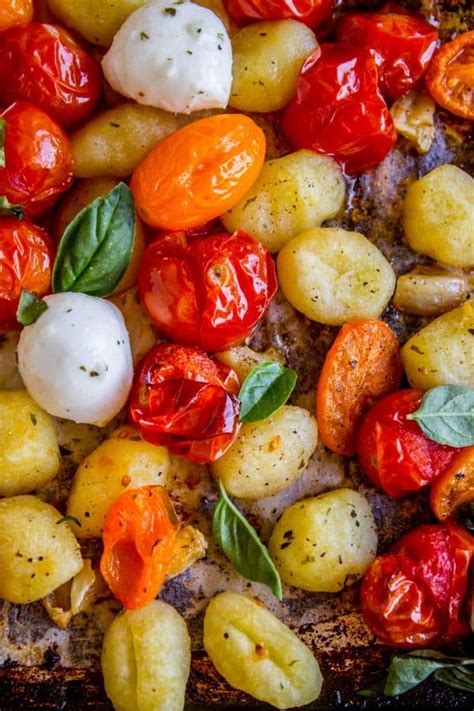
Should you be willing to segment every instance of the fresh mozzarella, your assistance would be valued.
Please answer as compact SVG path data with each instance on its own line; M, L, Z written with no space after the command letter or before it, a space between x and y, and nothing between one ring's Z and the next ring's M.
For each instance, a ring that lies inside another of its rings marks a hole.
M151 105L174 113L184 113L213 108L225 108L228 102L232 80L232 52L230 40L222 21L210 10L190 2L166 0L153 0L129 16L115 36L111 47L103 59L102 65L106 79L116 91L142 104Z
M129 339L123 318L118 308L106 300L78 293L62 293L44 297L48 307L34 324L24 327L18 345L18 360L19 370L26 387L34 400L50 414L78 422L103 426L117 414L126 402L133 378L133 367Z

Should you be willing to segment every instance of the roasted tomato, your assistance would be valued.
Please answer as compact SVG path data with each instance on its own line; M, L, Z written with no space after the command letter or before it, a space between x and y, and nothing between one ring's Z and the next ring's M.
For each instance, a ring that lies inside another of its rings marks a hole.
M139 215L151 226L169 230L184 230L195 227L219 216L238 202L256 180L263 164L265 153L265 138L261 129L247 116L236 114L221 114L196 121L173 133L158 144L138 167L132 176L131 185Z
M406 93L415 86L425 73L436 48L439 33L421 17L407 13L404 9L394 3L389 3L378 12L350 14L343 17L338 26L337 37L339 41L366 48L373 51L379 70L379 86L382 93L386 98L394 100Z
M474 446L462 448L453 459L448 467L434 482L430 492L430 505L438 519L444 520L452 516L460 506L474 501Z
M10 28L30 22L33 18L33 0L0 0L0 33Z
M330 19L334 10L336 0L225 0L226 9L236 20L243 21L248 19L257 20L268 20L291 19L298 20L313 28L317 27Z
M376 403L368 412L363 419L359 430L357 451L362 467L369 478L389 495L395 497L403 496L416 491L435 480L450 464L458 449L436 443L426 436L415 421L407 420L406 415L415 411L419 408L424 392L420 390L405 389L391 394Z
M474 538L456 524L442 525L423 525L411 531L395 544L387 554L377 557L365 575L361 589L361 608L366 623L383 643L400 648L423 647L447 642L470 633L470 627L466 608L469 591L469 570L474 552Z
M193 461L202 462L213 461L224 454L234 441L239 429L238 418L241 405L237 397L239 386L236 374L226 366L209 358L204 352L196 348L174 345L160 345L152 348L139 365L132 392L130 408L131 418L141 431L145 439L154 444L165 446L171 451Z
M22 289L25 288L39 296L44 296L50 288L53 253L52 245L48 236L44 230L25 219L21 220L11 217L0 217L0 330L5 330L17 327L16 313Z
M68 126L84 118L95 108L100 96L102 85L102 76L98 64L61 28L53 25L34 22L23 26L13 28L0 35L0 99L5 103L21 100L29 101L45 111L62 125Z
M297 83L296 96L288 106L283 117L283 129L293 145L298 148L305 148L333 156L351 174L357 174L380 163L395 144L396 133L389 110L378 89L378 71L375 58L367 49L340 43L322 45L306 60Z
M427 73L426 84L430 93L438 104L452 113L465 119L474 120L474 30L462 34L452 41L442 46L436 54Z
M157 596L164 581L175 546L175 540L179 525L170 500L165 490L159 486L147 486L141 488L128 490L115 501L108 513L104 523L103 537L104 549L100 566L101 572L113 594L129 609L133 609L144 606Z
M215 234L198 239L191 239L183 232L175 232L160 238L148 246L143 255L138 283L141 300L151 318L160 330L174 341L197 346L206 351L222 350L243 340L251 331L266 309L277 288L275 267L273 261L265 248L243 232Z
M59 125L41 110L26 102L18 101L6 109L2 115L6 123L5 156L5 167L0 168L0 195L6 196L10 203L23 205L26 216L35 217L47 211L73 182L73 160L69 140Z

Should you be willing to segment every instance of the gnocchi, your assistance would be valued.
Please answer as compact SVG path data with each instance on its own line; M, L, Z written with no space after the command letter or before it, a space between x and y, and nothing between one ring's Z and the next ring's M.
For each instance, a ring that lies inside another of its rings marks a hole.
M334 228L316 228L304 232L288 242L278 255L277 264L280 287L292 305L312 320L331 325L341 325L348 321L363 318L378 318L388 303L395 288L396 278L393 269L380 250L361 234Z
M137 288L135 287L121 293L113 295L110 299L122 313L129 336L132 355L134 365L136 365L140 360L152 347L157 342L158 338L157 333L148 316L139 298Z
M221 362L235 371L241 385L252 369L265 362L272 361L276 361L282 363L283 359L281 355L276 349L272 348L263 353L256 352L245 346L237 346L224 351L217 353L215 357Z

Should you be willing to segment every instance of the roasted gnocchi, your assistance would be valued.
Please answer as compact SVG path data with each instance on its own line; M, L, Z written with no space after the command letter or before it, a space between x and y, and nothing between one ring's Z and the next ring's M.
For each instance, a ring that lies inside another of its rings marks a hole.
M234 370L241 384L249 374L251 370L265 362L273 361L282 362L283 359L281 355L276 349L272 348L262 353L257 352L245 346L236 346L216 354L217 359Z

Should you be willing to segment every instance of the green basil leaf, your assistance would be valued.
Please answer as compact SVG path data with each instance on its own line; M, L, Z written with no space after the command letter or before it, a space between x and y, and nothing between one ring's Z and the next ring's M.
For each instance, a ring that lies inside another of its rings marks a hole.
M69 515L66 515L62 517L55 523L58 525L67 522L71 522L75 523L78 527L82 527L80 522L79 519L73 516Z
M451 687L468 692L474 693L474 672L464 668L452 667L440 669L434 673L434 677L439 681Z
M135 211L133 197L128 187L124 183L120 183L106 196L100 196L79 212L66 229L59 244L53 271L52 283L54 292L74 291L101 297L110 295L120 281L129 263L133 246L135 230Z
M402 694L413 688L429 677L433 672L443 667L443 661L427 658L403 656L395 655L391 661L387 678L385 682L383 693L387 696L393 696Z
M25 289L23 289L21 293L16 315L17 321L24 326L30 325L36 321L42 313L48 309L47 303L43 300L39 299L37 295Z
M255 530L249 523L229 498L223 484L219 482L221 497L214 511L212 524L213 536L223 550L226 556L241 575L249 580L266 584L281 601L283 595L281 579L279 573L266 548L259 538Z
M240 421L246 423L254 422L265 419L287 402L296 384L297 374L291 369L285 367L278 362L266 361L254 368L245 379L238 396L241 402Z
M12 216L18 219L23 219L24 215L24 209L22 205L18 204L11 204L7 198L8 197L4 196L0 196L0 216Z
M0 167L5 167L5 151L6 129L6 120L2 117L0 117Z
M447 385L433 388L426 392L419 408L416 412L407 415L407 419L415 420L426 435L432 440L439 443L455 447L464 447L474 445L474 390L463 386Z

